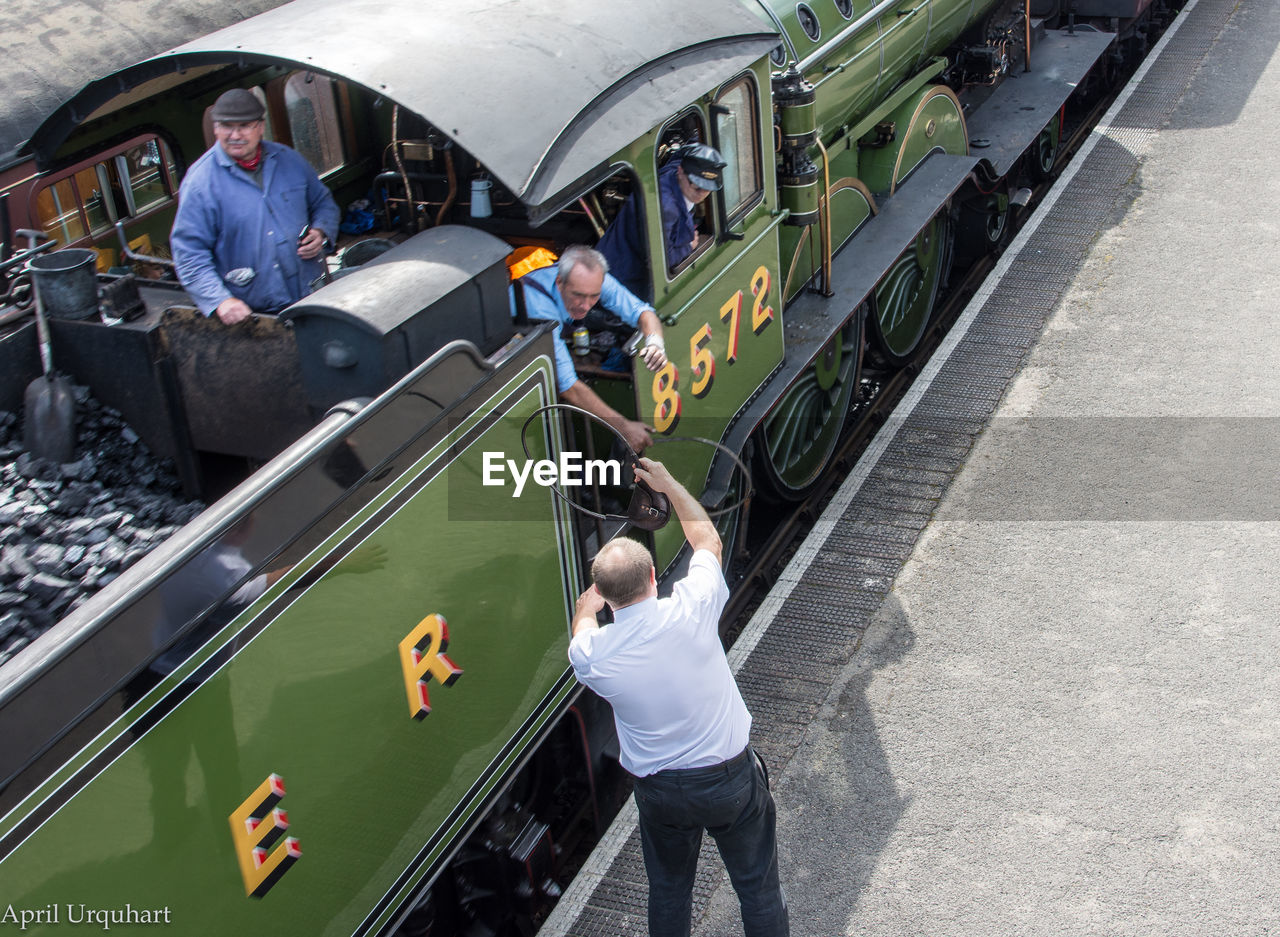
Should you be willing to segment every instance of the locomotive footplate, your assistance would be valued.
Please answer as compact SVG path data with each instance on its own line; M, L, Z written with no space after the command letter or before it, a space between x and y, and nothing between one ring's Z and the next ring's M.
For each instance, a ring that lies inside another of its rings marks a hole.
M1095 63L1114 41L1114 34L1098 32L1087 26L1077 26L1074 31L1047 30L1031 52L1031 72L1023 72L1020 64L969 117L968 128L971 150L992 165L995 178L1003 177L1059 110Z

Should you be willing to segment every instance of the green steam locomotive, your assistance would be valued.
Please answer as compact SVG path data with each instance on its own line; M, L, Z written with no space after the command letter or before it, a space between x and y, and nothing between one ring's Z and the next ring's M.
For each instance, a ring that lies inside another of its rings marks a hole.
M564 855L608 821L613 762L609 711L577 688L567 667L568 617L593 552L613 535L642 536L668 574L683 560L678 531L635 532L621 516L586 523L550 486L495 483L506 458L608 463L610 439L557 413L551 326L512 317L509 294L512 252L597 243L629 202L643 221L645 291L664 324L669 363L653 374L622 356L623 334L587 348L578 370L611 405L669 439L657 452L721 517L730 544L747 484L732 458L686 437L704 437L746 455L771 497L799 498L823 476L856 402L864 364L893 369L913 361L955 254L997 249L1025 183L1052 171L1067 97L1116 57L1115 35L1059 9L1006 0L714 0L636 4L294 0L92 81L51 110L4 171L6 255L23 227L91 254L111 294L137 315L52 319L56 359L119 410L157 454L173 458L189 491L221 496L229 464L262 466L169 540L0 669L0 909L34 934L86 922L128 933L165 923L185 934L526 933L560 890ZM208 106L229 87L251 88L267 106L270 137L302 151L348 211L350 243L334 276L281 315L229 328L201 317L176 282L136 275L160 270L183 168L211 143ZM711 143L725 158L724 186L697 209L698 246L675 266L667 265L656 179L670 155L688 143ZM1090 13L1137 35L1153 10L1143 1ZM574 495L607 508L609 483Z

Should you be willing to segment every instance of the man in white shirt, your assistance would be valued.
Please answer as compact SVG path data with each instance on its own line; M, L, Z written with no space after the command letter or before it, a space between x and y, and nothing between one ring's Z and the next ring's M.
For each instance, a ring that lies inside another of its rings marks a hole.
M686 937L690 933L692 888L703 828L713 835L739 898L746 937L786 937L789 933L787 910L779 882L775 832L775 808L762 767L748 745L751 720L728 665L718 634L718 621L729 592L721 568L721 539L702 506L656 460L640 459L635 478L668 497L694 552L686 576L675 584L670 599L657 599L656 573L647 550L635 541L623 538L604 545L592 565L593 586L577 599L569 656L578 680L612 703L623 765L634 777L644 857L650 885L648 915L650 937ZM614 623L600 628L595 615L607 604L613 611Z

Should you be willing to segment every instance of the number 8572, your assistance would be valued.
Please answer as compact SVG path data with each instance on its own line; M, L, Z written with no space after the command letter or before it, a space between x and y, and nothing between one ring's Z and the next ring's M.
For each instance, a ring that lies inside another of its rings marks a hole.
M656 431L665 435L673 433L681 417L680 371L672 359L653 375L652 394L654 400L653 425ZM687 391L696 399L706 398L714 384L716 359L710 347L713 331L710 323L705 323L690 336L689 373L693 376ZM751 333L760 335L774 319L774 309L768 304L771 282L770 270L761 264L752 276L750 288L753 299L751 311ZM744 291L738 290L720 307L719 320L727 325L726 364L731 366L737 361L739 353L739 339L744 299Z

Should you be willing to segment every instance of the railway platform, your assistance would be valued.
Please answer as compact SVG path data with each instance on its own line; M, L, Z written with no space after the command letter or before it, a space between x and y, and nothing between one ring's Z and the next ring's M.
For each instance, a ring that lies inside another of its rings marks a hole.
M729 655L754 718L753 741L771 767L778 806L781 868L796 937L816 935L1052 935L1260 935L1280 932L1280 838L1275 802L1280 763L1280 607L1274 558L1280 550L1280 374L1273 298L1280 289L1280 185L1271 156L1280 148L1280 5L1262 0L1192 0L1046 197L835 496ZM646 887L633 806L626 806L540 935L645 934ZM695 895L696 936L741 934L735 898L708 838Z

